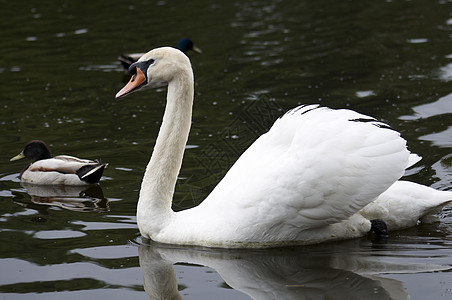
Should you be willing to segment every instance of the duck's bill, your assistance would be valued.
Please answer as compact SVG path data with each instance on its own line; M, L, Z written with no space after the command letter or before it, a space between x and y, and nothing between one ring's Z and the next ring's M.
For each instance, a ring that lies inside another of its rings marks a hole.
M201 54L202 52L203 51L199 48L195 46L193 46L193 51L194 51Z
M25 156L23 152L22 152L17 155L11 158L10 161L14 161L25 158Z
M115 95L116 99L123 97L137 90L143 86L146 85L147 81L146 77L142 71L141 72L140 68L136 68L136 72L132 77L128 83Z

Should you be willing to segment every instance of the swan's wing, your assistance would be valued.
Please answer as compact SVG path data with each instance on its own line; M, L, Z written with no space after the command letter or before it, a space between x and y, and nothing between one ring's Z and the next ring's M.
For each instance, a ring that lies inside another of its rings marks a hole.
M239 159L205 201L199 206L214 214L221 211L222 219L230 218L232 227L236 223L245 226L277 226L284 224L303 230L335 223L347 218L372 201L402 176L408 163L409 153L406 147L406 141L394 130L370 117L348 110L333 110L312 105L299 107L287 113L275 123L268 133L261 136ZM246 225L243 220L250 220Z

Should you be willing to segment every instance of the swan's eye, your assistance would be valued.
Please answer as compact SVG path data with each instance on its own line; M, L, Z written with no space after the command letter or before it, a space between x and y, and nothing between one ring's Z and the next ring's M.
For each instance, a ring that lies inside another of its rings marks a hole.
M150 60L142 61L138 61L130 65L128 71L132 76L132 80L131 78L132 83L135 79L137 74L137 69L140 69L143 74L145 74L146 80L147 78L147 70L149 67L150 66L155 63L155 60L153 59L148 59Z

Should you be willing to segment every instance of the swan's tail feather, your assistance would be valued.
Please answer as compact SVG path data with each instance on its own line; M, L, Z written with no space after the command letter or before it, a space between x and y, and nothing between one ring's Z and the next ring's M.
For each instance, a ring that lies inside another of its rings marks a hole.
M422 157L414 153L411 153L409 157L408 164L407 163L407 168L411 167L412 166L418 162L422 159Z
M435 214L441 211L443 207L448 206L446 205L452 204L452 196L451 199L448 201L442 203L430 209L425 215Z

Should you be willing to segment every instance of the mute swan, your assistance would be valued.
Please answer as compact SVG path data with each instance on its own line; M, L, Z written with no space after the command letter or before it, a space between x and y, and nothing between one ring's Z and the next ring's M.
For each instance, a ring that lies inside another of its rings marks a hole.
M410 154L406 147L406 141L394 130L372 118L350 110L334 110L313 105L297 107L278 119L269 131L258 139L241 156L207 198L197 207L178 212L171 211L171 203L190 128L194 93L194 78L190 62L187 56L174 48L165 47L152 50L144 55L128 69L133 77L116 95L116 99L122 97L154 81L165 81L169 82L164 116L154 149L143 178L137 208L137 223L142 236L160 243L230 248L258 248L317 243L327 241L359 237L368 233L374 218L383 219L391 230L414 225L422 215L452 200L452 192L436 190L410 182L398 181L408 166L417 161L417 157Z
M140 57L144 55L144 53L133 53L129 54L123 54L118 57L118 59L126 71L130 66L130 65L137 61ZM192 40L188 38L183 38L178 41L177 48L184 53L186 53L190 50L192 50L198 53L202 53L201 49L195 46Z
M20 177L22 182L43 185L85 185L98 183L102 175L105 168L108 164L103 164L97 161L87 160L65 155L56 156L52 158L50 151L46 144L42 141L38 140L34 140L27 143L23 151L18 155L9 160L13 161L24 158L30 158L35 160L30 164L21 172Z

